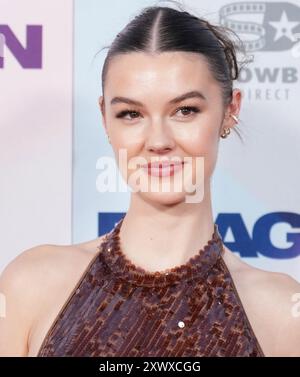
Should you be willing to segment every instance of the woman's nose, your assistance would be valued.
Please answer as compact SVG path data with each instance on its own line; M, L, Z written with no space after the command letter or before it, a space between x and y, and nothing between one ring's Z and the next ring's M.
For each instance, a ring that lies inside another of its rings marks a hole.
M146 141L145 143L147 151L151 152L160 153L164 153L173 149L175 145L175 141L170 132L170 130L166 129L166 127L160 124L157 125L153 126L152 126L147 135Z

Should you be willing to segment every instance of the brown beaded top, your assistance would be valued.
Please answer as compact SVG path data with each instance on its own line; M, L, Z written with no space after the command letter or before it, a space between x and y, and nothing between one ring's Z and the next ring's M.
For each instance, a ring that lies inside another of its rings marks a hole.
M99 251L89 265L50 328L38 352L38 356L223 356L265 356L254 333L227 267L222 256L224 250L223 243L216 224L211 238L204 247L184 264L158 272L148 272L132 263L121 250L119 235L123 217L107 235L99 247Z

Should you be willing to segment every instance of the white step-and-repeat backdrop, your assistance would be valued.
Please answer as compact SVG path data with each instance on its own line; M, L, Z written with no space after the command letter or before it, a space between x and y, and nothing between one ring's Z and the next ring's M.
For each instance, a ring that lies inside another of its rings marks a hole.
M104 131L97 101L101 91L101 70L107 48L96 54L102 47L110 44L115 36L126 23L145 6L154 5L156 1L132 0L128 2L117 0L104 1L94 0L44 0L8 1L0 0L0 7L0 160L1 174L0 197L0 227L1 241L0 270L19 253L28 248L40 244L66 244L87 241L107 232L128 209L130 192L98 192L96 183L99 172L98 159L102 156L114 156ZM240 35L254 61L244 69L236 86L243 90L243 98L240 127L244 140L243 144L235 133L220 144L218 159L212 182L212 194L214 217L226 245L249 263L267 270L286 272L300 281L300 105L300 1L201 1L184 1L186 8L211 21L227 25Z

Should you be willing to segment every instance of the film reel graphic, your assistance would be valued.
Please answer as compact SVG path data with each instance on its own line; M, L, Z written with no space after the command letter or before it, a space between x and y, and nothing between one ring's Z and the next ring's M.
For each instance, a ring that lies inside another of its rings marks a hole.
M255 35L256 39L249 41L243 41L246 49L249 51L254 51L262 49L266 43L265 33L266 34L265 28L261 24L254 22L233 20L228 17L238 14L252 14L265 13L266 9L266 2L241 2L239 3L234 3L223 6L220 10L220 21L221 25L228 27L238 34L251 34Z
M219 12L219 20L220 24L233 30L236 34L240 35L246 50L251 52L259 50L270 51L281 51L291 49L298 41L296 37L300 32L300 7L295 4L287 2L257 2L251 1L249 2L238 2L228 4L222 7ZM238 15L243 15L242 19L238 21ZM245 15L249 16L250 20L245 20ZM252 15L257 15L257 22L255 19ZM248 38L243 38L243 34L248 36Z

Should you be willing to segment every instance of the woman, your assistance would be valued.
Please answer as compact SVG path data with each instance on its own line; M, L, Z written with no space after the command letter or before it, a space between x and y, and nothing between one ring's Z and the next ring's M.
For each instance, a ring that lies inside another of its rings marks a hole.
M108 53L102 72L102 95L99 100L104 126L115 154L122 150L127 151L127 161L142 161L145 167L118 163L122 174L131 177L140 172L140 190L132 191L129 210L110 233L90 241L70 246L42 245L25 251L7 266L1 278L0 291L7 297L7 317L1 320L0 355L59 356L300 356L300 321L292 309L294 293L300 292L300 284L285 274L268 272L248 266L232 253L223 243L212 215L210 180L216 163L219 139L228 137L231 129L235 130L241 105L241 91L232 88L233 80L239 77L235 46L221 27L215 26L186 12L166 7L149 7L129 23L114 41ZM144 190L149 182L157 184L159 190ZM168 179L172 185L164 192L162 187ZM204 160L204 169L193 162ZM170 163L176 156L178 165L171 167ZM154 162L168 162L163 169ZM201 196L191 196L197 189Z

